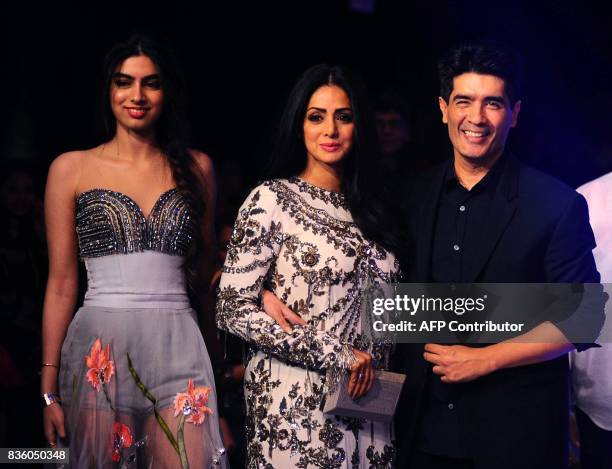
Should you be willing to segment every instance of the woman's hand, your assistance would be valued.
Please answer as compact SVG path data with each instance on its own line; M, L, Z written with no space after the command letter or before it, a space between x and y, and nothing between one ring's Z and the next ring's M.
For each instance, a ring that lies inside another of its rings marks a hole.
M367 352L363 352L353 347L353 353L357 359L356 363L352 366L348 384L348 391L351 398L356 399L361 397L368 393L373 387L375 376L375 372L372 365L372 356Z
M60 404L56 402L45 407L43 411L44 431L47 441L51 447L55 447L57 444L57 436L64 439L66 436L64 424L64 415L63 410Z
M291 324L296 325L304 325L308 323L288 307L271 292L267 290L262 290L261 297L262 307L266 314L267 314L275 320L285 332L290 333L292 332L292 328Z

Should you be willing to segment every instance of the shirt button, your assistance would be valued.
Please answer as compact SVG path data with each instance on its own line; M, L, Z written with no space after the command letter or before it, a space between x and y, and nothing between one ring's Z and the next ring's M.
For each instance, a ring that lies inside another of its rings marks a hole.
M451 410L455 409L454 408L454 404L453 403L449 403L448 405L448 409Z
M459 245L456 244L454 245L453 246L454 251L459 251L460 249Z
M459 208L459 209L461 212L465 212L466 208L465 205L461 205Z

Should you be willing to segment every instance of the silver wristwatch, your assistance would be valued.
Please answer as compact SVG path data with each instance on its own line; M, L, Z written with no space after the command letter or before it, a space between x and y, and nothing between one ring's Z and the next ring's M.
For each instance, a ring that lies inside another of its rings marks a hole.
M48 406L54 403L60 403L61 401L59 394L55 393L43 393L42 395L43 403L44 401L44 406Z

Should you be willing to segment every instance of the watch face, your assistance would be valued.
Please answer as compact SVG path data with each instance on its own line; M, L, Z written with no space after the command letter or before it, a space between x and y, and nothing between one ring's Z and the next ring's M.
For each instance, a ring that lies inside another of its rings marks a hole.
M42 396L45 406L48 406L54 403L59 401L59 397L57 394L53 393L44 393Z

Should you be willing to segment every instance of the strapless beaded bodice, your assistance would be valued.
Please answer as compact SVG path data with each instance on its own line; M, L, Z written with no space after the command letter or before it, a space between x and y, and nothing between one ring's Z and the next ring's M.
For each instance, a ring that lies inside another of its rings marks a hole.
M167 254L184 256L189 246L195 227L186 201L177 188L173 188L160 195L148 217L146 217L139 206L128 196L120 192L104 189L92 189L82 193L76 198L76 230L78 238L80 256L84 258L105 256L115 254L126 254L145 251L154 251Z
M81 193L76 200L76 230L78 238L80 255L85 261L88 283L84 304L88 306L98 306L116 308L183 308L189 306L184 275L182 268L183 258L190 244L195 228L186 201L175 187L160 195L147 217L135 201L123 193L106 189L94 189Z

